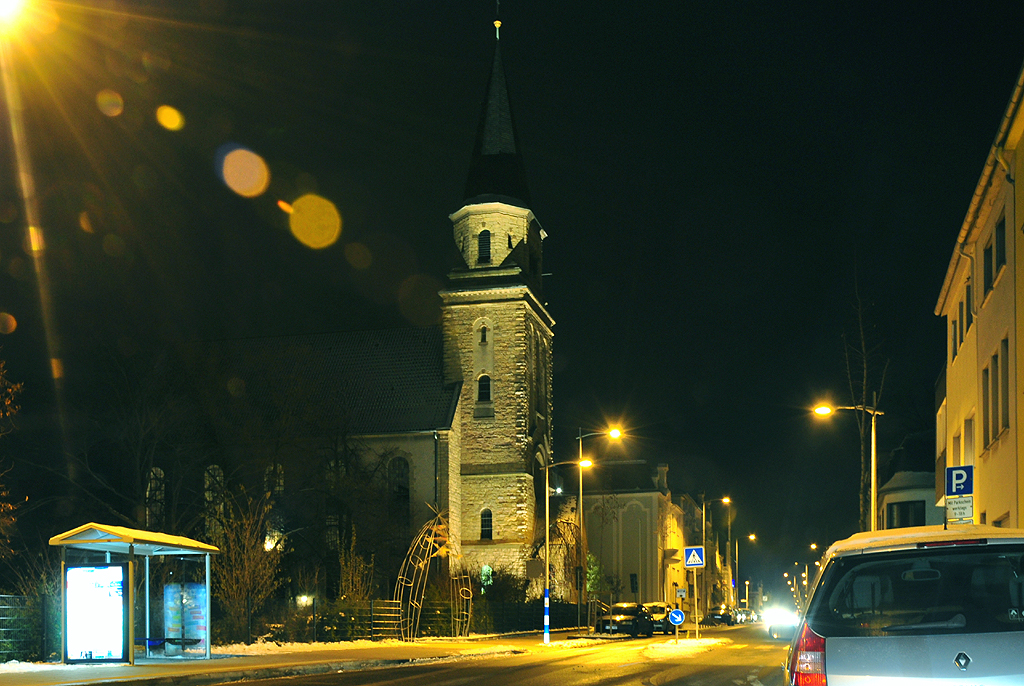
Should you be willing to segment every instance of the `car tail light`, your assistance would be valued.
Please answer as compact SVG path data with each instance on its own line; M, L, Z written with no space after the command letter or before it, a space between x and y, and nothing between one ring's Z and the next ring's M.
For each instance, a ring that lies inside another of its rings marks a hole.
M792 652L790 667L791 681L792 686L827 686L825 670L825 638L812 631L804 621L797 641Z

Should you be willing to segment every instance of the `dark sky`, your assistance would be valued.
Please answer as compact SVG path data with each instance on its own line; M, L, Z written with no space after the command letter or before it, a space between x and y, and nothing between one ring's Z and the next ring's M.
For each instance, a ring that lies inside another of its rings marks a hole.
M934 432L934 385L943 364L944 328L932 312L960 224L1023 59L1021 2L549 2L506 0L501 6L503 56L535 212L545 231L545 297L555 321L555 459L571 458L577 433L620 421L631 436L623 449L633 458L669 463L672 490L735 499L734 534L758 533L761 543L740 553L764 577L800 558L810 541L824 545L856 530L858 441L852 415L814 424L806 410L823 396L849 404L842 335L855 333L856 283L879 360L889 363L881 407L879 453L885 456L913 432ZM438 289L455 256L448 214L459 208L493 47L493 2L208 0L145 3L111 0L62 7L56 33L28 33L16 53L54 296L54 311L69 387L87 388L97 354L145 358L147 351L196 339L312 332L424 321L414 293ZM11 376L31 382L23 398L26 413L46 397L38 380L47 358L30 263L20 248L23 225L12 176L0 182L0 311L14 315L19 328L0 338ZM291 201L308 190L334 202L345 221L340 242L315 252L293 240L277 200ZM273 176L269 191L252 200L233 195L214 172L217 149L232 141L263 155ZM177 107L187 122L179 132L159 127L152 113L162 103ZM124 112L107 117L96 102L104 88L122 96ZM374 261L370 270L353 266L352 245L366 246ZM79 227L85 211L92 233Z

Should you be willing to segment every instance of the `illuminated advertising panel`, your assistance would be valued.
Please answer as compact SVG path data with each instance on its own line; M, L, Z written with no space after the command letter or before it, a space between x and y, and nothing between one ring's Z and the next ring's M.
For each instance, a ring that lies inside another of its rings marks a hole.
M66 574L65 656L67 662L99 661L126 662L128 610L126 592L127 564L85 567L67 567Z

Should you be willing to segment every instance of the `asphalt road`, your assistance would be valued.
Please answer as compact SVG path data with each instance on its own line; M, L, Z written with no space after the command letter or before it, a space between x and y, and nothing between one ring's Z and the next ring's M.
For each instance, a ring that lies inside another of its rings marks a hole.
M673 684L691 686L784 686L784 675L781 665L785 658L787 643L768 639L760 625L713 628L701 631L702 638L723 639L702 652L691 654L684 648L675 647L670 636L609 641L590 641L577 644L544 646L534 636L514 639L504 638L499 641L510 648L509 653L368 670L251 681L246 684L272 685L353 686L358 684L451 686L484 683L490 686L590 686L667 686Z

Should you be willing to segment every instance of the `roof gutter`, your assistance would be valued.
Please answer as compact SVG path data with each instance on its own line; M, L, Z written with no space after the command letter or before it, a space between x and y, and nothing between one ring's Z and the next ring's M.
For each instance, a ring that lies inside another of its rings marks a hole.
M956 248L952 257L933 313L940 317L961 255L970 258L973 264L973 258L966 250L967 239L978 217L983 200L997 165L1005 166L1002 156L1002 150L1013 121L1020 107L1022 95L1024 91L1024 66L1022 68L1005 113L990 150L957 239Z

